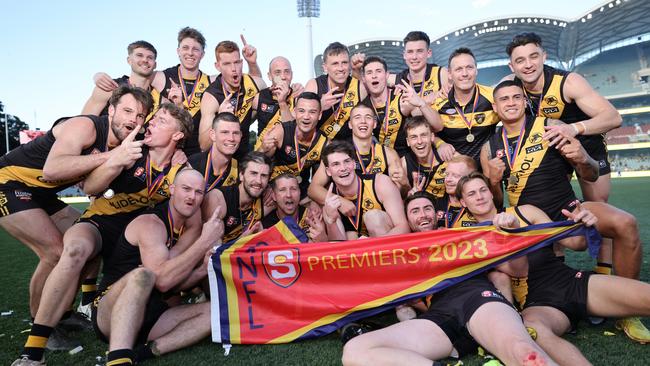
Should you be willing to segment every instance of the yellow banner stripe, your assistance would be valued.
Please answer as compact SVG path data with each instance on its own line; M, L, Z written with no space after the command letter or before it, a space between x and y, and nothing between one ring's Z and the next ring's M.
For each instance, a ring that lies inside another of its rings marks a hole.
M241 344L240 320L239 316L238 299L236 288L232 275L233 271L230 261L230 256L238 249L246 245L256 233L239 239L223 252L221 259L222 271L226 285L227 298L229 313L230 343L235 344ZM300 241L281 220L279 225L275 226L285 239L290 243L299 243Z

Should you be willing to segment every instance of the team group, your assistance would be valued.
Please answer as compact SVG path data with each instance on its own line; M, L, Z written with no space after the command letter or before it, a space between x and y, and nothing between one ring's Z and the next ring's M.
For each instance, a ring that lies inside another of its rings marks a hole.
M610 189L610 169L603 134L621 124L621 116L607 100L596 93L580 75L549 67L540 37L533 33L517 34L506 47L512 72L494 87L477 84L477 64L471 49L459 48L450 55L447 67L426 63L432 52L427 34L411 31L404 39L405 71L392 75L382 57L349 54L348 48L335 41L323 51L323 74L304 84L293 83L290 61L280 55L270 61L267 88L257 61L257 50L242 38L243 48L229 40L215 46L217 77L206 74L198 68L207 44L201 32L187 26L178 32L179 65L156 72L157 51L149 42L137 41L127 47L131 74L114 80L102 72L95 76L96 85L80 116L58 120L47 133L0 158L0 225L40 257L30 283L30 311L34 321L22 353L13 365L45 365L44 350L72 349L76 343L64 330L92 325L98 337L110 344L106 365L129 365L192 345L210 335L210 301L187 301L187 294L210 298L206 281L208 260L218 245L265 229L290 216L314 243L470 226L489 220L500 229L570 219L596 228L604 238L594 271L578 271L563 263L563 248L585 250L585 239L577 236L506 263L426 298L396 307L397 324L370 332L364 324L351 324L342 330L344 365L389 364L429 365L450 356L461 357L482 346L507 365L590 364L575 346L561 337L589 317L613 317L630 338L642 343L650 341L650 334L636 316L650 316L650 285L639 281L642 251L635 217L606 203ZM56 192L79 183L92 202L82 215L58 199ZM585 202L578 201L569 181L575 171ZM71 311L79 286L83 292L78 312ZM250 128L257 121L257 139L251 139ZM89 313L90 323L77 312ZM242 73L244 60L250 73ZM97 285L100 267L104 275Z

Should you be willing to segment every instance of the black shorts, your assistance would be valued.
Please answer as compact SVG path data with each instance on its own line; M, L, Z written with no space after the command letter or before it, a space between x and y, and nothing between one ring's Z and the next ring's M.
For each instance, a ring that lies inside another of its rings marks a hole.
M480 274L433 295L429 309L423 314L418 317L432 321L442 329L458 352L460 357L477 352L478 344L470 334L467 328L467 323L479 307L487 303L494 302L503 303L514 309L513 305L501 295L491 282L487 278L485 274Z
M151 330L165 311L169 309L169 305L164 301L162 293L155 289L153 289L145 308L144 316L142 324L136 338L136 345L146 343ZM94 330L98 339L109 344L109 340L106 336L100 329L97 322L97 317L98 305L102 297L109 291L110 286L99 293L92 303L91 308L91 319Z
M42 209L50 216L67 207L68 205L59 199L55 192L48 189L37 187L30 187L20 182L10 181L0 185L0 217L7 216L21 211L38 208Z
M557 309L566 315L570 322L572 329L576 329L578 322L588 316L587 308L588 288L589 277L594 273L590 271L579 271L565 265L550 267L542 272L529 273L528 282L528 290L523 309L536 306L548 306Z
M137 216L137 213L131 213L127 214L119 214L107 216L103 215L95 215L87 217L80 217L77 222L83 222L91 224L97 228L100 234L102 241L101 254L103 259L107 259L110 258L116 243L127 226L133 218Z
M599 177L611 173L611 166L608 157L608 152L607 148L606 141L603 135L589 135L587 136L578 136L578 139L581 143L585 149L588 154L598 163L599 171Z

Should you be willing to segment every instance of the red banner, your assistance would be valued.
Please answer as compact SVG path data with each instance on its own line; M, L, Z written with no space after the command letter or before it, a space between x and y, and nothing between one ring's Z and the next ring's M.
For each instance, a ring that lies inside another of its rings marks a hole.
M232 244L220 247L213 257L210 269L213 341L236 344L285 343L326 334L348 322L380 312L401 302L440 290L503 262L549 244L563 237L583 234L584 227L568 222L532 226L507 232L488 226L444 230L333 243L303 243L307 239L294 222L289 220L255 235L243 238Z

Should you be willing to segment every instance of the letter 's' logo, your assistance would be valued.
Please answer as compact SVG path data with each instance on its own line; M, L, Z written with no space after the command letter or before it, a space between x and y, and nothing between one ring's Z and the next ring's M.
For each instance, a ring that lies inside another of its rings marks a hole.
M301 267L299 261L299 250L296 248L289 248L281 250L262 251L262 263L266 274L272 282L281 287L287 288L297 281L301 273Z

